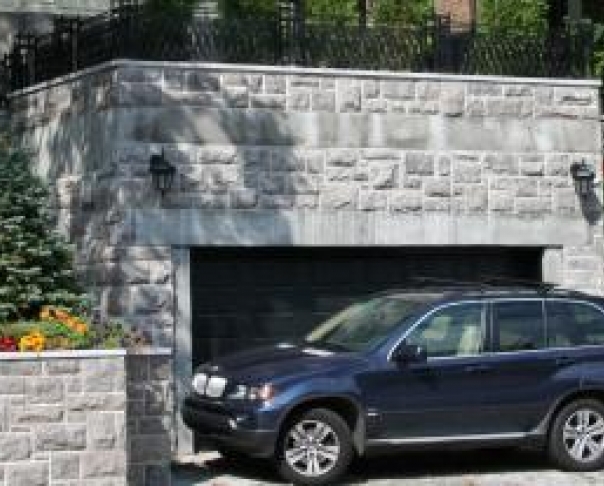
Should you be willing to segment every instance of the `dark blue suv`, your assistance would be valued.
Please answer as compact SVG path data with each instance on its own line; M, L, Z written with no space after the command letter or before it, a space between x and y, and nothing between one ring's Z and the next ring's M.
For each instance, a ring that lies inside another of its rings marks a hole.
M184 421L223 453L274 458L283 477L297 484L315 485L330 484L344 473L355 456L397 448L442 447L472 447L531 444L543 447L556 465L566 470L587 471L604 467L604 300L576 292L556 290L507 289L497 290L390 292L362 300L322 323L305 340L251 350L205 364L196 370L191 393L181 406Z

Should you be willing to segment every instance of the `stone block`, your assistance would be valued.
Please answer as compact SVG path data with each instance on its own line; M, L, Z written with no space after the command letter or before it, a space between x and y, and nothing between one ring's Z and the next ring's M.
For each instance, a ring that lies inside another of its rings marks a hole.
M252 108L260 108L274 110L285 110L287 105L287 99L285 95L265 94L260 94L256 95L252 95L251 100L251 104Z
M25 376L23 377L36 376L42 374L43 367L41 361L18 361L16 362L0 361L0 376Z
M451 197L451 183L450 179L446 178L447 179L430 179L425 181L424 188L425 195L429 197Z
M426 100L430 100L434 101L439 99L441 92L441 83L438 81L422 81L417 83L416 88L417 98L422 101Z
M571 163L568 154L554 154L548 156L546 161L545 172L547 176L553 176L568 177L570 173L570 169Z
M126 396L124 392L117 392L113 393L96 393L78 394L70 395L67 403L67 407L70 412L110 411L123 411L126 407Z
M372 99L380 97L380 84L378 80L372 80L366 80L362 82L362 87L363 97L367 99Z
M285 76L281 75L266 75L264 79L264 89L267 94L286 94L286 80Z
M0 396L7 395L20 395L24 394L25 390L25 380L23 377L15 376L0 376Z
M392 211L404 213L413 212L421 212L423 205L423 198L421 192L417 191L404 191L396 193L391 197L389 206Z
M30 378L25 381L25 392L26 398L29 404L55 404L63 401L64 395L64 384L62 380L50 377L43 377L39 378Z
M534 96L535 88L529 85L511 85L504 87L504 96L509 97L530 97Z
M501 96L503 93L503 89L500 83L478 82L475 83L470 83L468 86L468 94L471 96L487 97L490 96Z
M355 84L349 83L340 83L338 86L338 110L345 113L350 112L359 112L361 109L361 87L356 82Z
M453 84L443 84L441 96L441 111L444 115L457 117L462 115L465 111L465 89L463 85Z
M359 209L363 211L370 211L385 210L387 207L387 194L383 192L369 191L364 191L359 194Z
M485 155L484 162L485 169L494 174L511 175L518 175L519 171L519 165L517 157L511 154L495 153Z
M170 309L172 308L173 291L171 285L142 285L133 288L132 303L132 309L133 313L142 314L148 314Z
M49 465L47 461L37 461L20 464L10 464L6 466L6 472L5 472L7 484L9 486L49 486Z
M521 157L520 166L520 171L522 175L531 176L542 176L544 173L544 157L541 155L526 155Z
M399 168L397 164L391 164L376 164L370 167L370 184L375 189L388 189L397 187L398 185Z
M46 370L49 375L72 375L77 374L80 370L80 364L78 360L62 359L57 360L51 360L46 363Z
M86 449L86 426L82 424L78 424L60 425L52 424L38 427L35 434L35 449L37 452L58 451L76 451Z
M150 284L168 284L172 277L172 265L170 261L153 260L148 262L149 267L150 279Z
M66 454L55 453L51 457L50 465L51 475L51 479L53 483L57 481L72 480L78 480L80 476L80 455L72 453Z
M318 112L335 112L336 106L335 93L331 92L318 91L312 93L312 110Z
M405 170L407 175L420 175L425 176L434 174L434 155L418 152L406 153L405 160Z
M8 433L0 433L0 462L11 462L25 460L30 458L32 451L29 433L19 433L12 432Z
M400 100L410 100L415 98L416 90L415 82L409 81L388 80L386 81L381 81L381 89L382 95L385 99Z
M223 94L226 105L232 108L248 108L250 99L249 92L248 88L242 87L228 86L223 89Z
M453 180L458 183L480 183L482 180L482 169L480 165L472 162L462 161L456 161L453 171Z
M62 407L58 406L51 406L45 405L33 406L19 407L13 407L10 419L12 424L23 425L52 423L61 422L64 417L64 411Z
M124 477L127 473L127 460L125 452L119 451L114 451L110 452L98 452L82 454L81 458L81 474L84 479L112 477Z
M87 418L87 448L90 450L104 450L115 449L117 445L117 432L114 413L104 413L102 414L89 414Z
M358 151L342 149L343 150L337 150L329 150L327 154L327 164L332 166L345 167L352 167L356 165L358 161L359 157Z
M230 193L230 204L232 208L237 209L250 209L256 207L258 203L258 192L254 189L233 189Z
M366 112L373 113L386 113L388 108L387 101L382 99L368 99L363 101L362 110Z
M554 101L563 105L584 106L593 105L596 101L596 90L594 89L569 88L563 87L555 87Z
M201 91L218 92L220 89L220 79L219 75L211 73L196 71L184 71L183 76L183 89L191 91Z
M518 215L526 217L542 217L552 211L550 198L544 197L518 197L515 202L515 208Z
M487 106L485 101L481 99L471 99L467 101L466 112L469 117L483 117L487 115Z
M489 203L489 207L491 211L501 213L512 213L514 209L514 197L508 194L496 194L490 196Z
M506 117L523 118L533 116L533 106L531 100L517 99L491 99L487 101L487 115L494 117Z
M309 91L302 91L298 90L291 93L290 94L287 99L287 109L295 111L309 111L311 108L311 96Z
M320 190L320 180L319 176L307 174L293 174L289 179L289 188L293 194L318 194Z
M488 192L486 188L475 188L467 192L467 208L469 212L477 213L478 212L484 212L488 211Z
M82 369L82 385L84 393L101 393L119 391L116 384L124 381L123 377L125 373L123 361L119 359L99 359L95 360L90 360L83 362Z
M282 172L305 171L305 162L304 157L300 154L295 152L278 150L271 153L271 162L270 167L272 172Z
M323 209L355 209L357 205L358 191L355 187L344 187L339 186L335 187L330 187L322 196L321 204Z
M103 268L102 282L111 285L142 284L146 284L150 282L150 273L147 263L143 261L124 261L122 262L106 264Z
M268 194L262 194L259 198L259 207L267 209L289 209L293 207L295 199L294 196L290 195L276 194L278 195Z
M316 76L308 75L289 75L289 81L290 87L295 88L317 88L317 89L321 87L321 78Z

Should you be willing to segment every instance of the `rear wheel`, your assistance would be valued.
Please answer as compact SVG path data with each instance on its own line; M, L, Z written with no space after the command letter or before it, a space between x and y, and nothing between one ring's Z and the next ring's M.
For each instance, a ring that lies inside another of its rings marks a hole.
M331 484L344 475L353 458L354 453L352 443L351 434L347 424L338 414L326 409L312 409L289 422L284 431L279 445L278 456L278 465L280 473L285 479L298 485L315 486Z
M551 428L549 440L549 454L554 463L561 468L570 471L594 471L604 467L604 406L601 402L591 399L581 399L566 405L557 415Z

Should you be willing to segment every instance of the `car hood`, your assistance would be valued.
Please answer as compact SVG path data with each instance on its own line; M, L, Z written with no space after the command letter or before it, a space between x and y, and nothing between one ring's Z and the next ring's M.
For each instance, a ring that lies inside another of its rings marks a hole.
M354 353L337 352L310 345L296 344L280 344L272 346L260 347L219 358L208 364L200 366L197 370L216 375L220 375L241 383L257 384L304 376L318 372L324 373L334 368L339 368L355 362L359 362L360 358Z

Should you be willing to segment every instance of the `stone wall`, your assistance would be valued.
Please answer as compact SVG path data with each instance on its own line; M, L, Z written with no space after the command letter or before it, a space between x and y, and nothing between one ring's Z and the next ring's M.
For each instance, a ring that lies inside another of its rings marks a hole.
M152 355L126 356L124 352L84 351L78 352L31 354L0 354L0 486L127 485L169 485L170 440L169 435L171 415L157 387L166 387L169 380L165 371L169 357ZM137 407L139 395L145 406Z
M119 317L147 333L157 345L191 350L189 292L186 275L188 267L179 268L190 247L213 245L240 246L529 246L544 249L543 275L546 280L597 294L604 294L601 185L582 199L575 192L569 167L582 159L594 166L601 181L602 139L598 90L600 82L375 72L203 64L117 61L12 95L10 120L16 137L32 152L37 170L53 184L59 228L77 245L79 274L97 300L101 315ZM150 155L163 151L178 171L173 187L164 197L154 190L148 170ZM190 354L183 354L176 377L181 391L190 374Z

